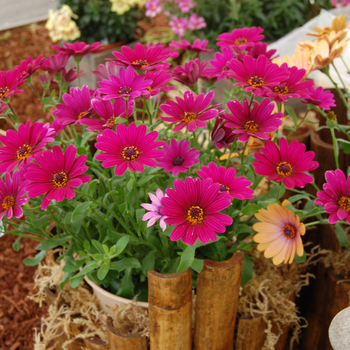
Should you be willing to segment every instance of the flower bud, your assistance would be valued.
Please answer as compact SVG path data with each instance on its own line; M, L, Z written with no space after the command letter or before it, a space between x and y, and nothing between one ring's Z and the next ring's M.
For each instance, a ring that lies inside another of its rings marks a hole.
M327 117L327 126L331 128L335 128L337 125L337 118L334 112L333 111L329 111L331 112L328 112Z

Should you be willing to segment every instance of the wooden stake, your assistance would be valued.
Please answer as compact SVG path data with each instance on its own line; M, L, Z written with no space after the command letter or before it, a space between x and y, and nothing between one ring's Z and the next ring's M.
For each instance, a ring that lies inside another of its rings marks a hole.
M137 334L123 334L117 333L114 329L112 319L111 317L107 317L107 331L109 343L109 350L147 350L147 337Z
M189 269L183 272L174 274L166 275L152 271L148 271L149 303L150 339L150 350L192 350L191 326L192 322L192 270Z
M87 350L108 350L108 347L105 341L104 341L98 337L93 337L95 338L85 338L84 341L84 345L86 349Z
M235 254L230 260L222 262L217 262L209 260L205 260L203 270L198 274L197 287L196 310L194 345L194 350L232 350L236 315L238 303L239 291L241 283L241 278L244 254L240 252Z
M264 332L266 328L266 324L261 315L254 318L242 317L239 319L237 332L237 336L235 350L261 350L263 346L266 336Z

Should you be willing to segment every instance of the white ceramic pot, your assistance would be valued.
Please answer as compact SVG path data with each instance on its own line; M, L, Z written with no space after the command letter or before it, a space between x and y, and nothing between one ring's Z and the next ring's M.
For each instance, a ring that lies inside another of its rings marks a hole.
M103 289L93 282L85 275L84 279L85 279L86 283L90 285L94 292L99 302L100 308L108 314L111 314L111 307L116 304L119 305L127 305L132 303L137 306L147 309L149 304L147 303L149 302L138 302L118 296L115 295Z

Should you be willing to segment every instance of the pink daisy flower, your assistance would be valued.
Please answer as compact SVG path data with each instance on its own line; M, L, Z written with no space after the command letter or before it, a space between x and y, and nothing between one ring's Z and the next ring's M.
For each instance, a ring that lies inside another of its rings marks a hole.
M183 18L177 18L177 17L172 15L171 18L170 22L169 20L169 25L172 31L180 37L183 37L188 26L188 22L187 19Z
M231 33L221 33L217 39L217 45L221 47L229 46L234 49L246 50L248 48L253 47L254 43L263 39L265 36L260 34L264 31L261 27L253 27L249 28L246 27L242 28L233 29Z
M207 70L207 74L215 76L217 76L217 80L220 80L229 78L229 77L228 73L231 72L231 68L228 65L228 61L229 63L232 59L236 58L236 55L232 49L227 47L222 48L222 53L218 52L214 54L215 59L209 61L210 65L214 67L215 68L208 68Z
M214 144L216 148L221 149L224 147L229 149L229 145L233 142L235 138L235 134L232 133L232 129L227 127L226 124L223 119L219 116L215 119L215 123L213 129L211 133L211 140Z
M16 218L20 218L23 216L23 212L20 206L28 202L29 197L24 197L27 191L26 188L27 182L20 182L20 175L18 171L14 171L12 174L12 183L10 173L7 172L5 175L5 183L0 176L0 220L6 215L9 220L13 216Z
M65 129L66 125L63 125L59 124L58 120L56 119L55 119L52 124L51 126L54 130L54 132L53 137L55 138L60 135L61 132Z
M255 42L252 47L248 48L247 55L249 55L256 59L261 55L263 55L267 57L270 61L274 58L278 57L278 55L274 57L272 56L278 51L274 49L267 51L267 43L263 42ZM242 52L240 50L238 53L240 59L243 60Z
M111 128L116 126L115 122L116 118L120 117L126 119L126 102L122 99L118 99L114 100L113 105L110 100L104 100L92 99L92 106L96 113L104 119L96 118L87 118L81 119L80 124L89 126L86 130L95 131L101 131L107 128L111 129ZM135 103L132 99L128 104L128 117L132 115L133 113Z
M299 69L294 66L289 68L286 62L281 67L286 69L289 71L290 75L288 79L275 86L270 87L271 91L266 91L265 96L272 98L276 102L281 102L286 101L290 98L305 98L309 96L309 88L314 85L314 82L310 80L306 81L301 81L305 75L305 69Z
M207 26L204 18L199 16L195 13L192 13L188 21L188 24L187 29L190 30L198 30L206 27Z
M44 62L43 56L41 53L37 59L33 60L33 59L30 55L27 60L23 60L20 65L17 65L16 68L18 68L19 71L24 73L28 76L31 76L37 69L41 68L42 63Z
M28 198L34 198L44 194L41 206L42 210L46 209L52 199L60 203L65 197L69 200L75 197L74 187L78 187L83 184L91 181L91 176L82 174L88 170L88 166L84 165L87 159L87 155L81 155L76 158L77 149L73 145L69 145L64 154L60 146L54 145L52 151L46 150L40 155L35 156L35 161L37 164L32 163L24 176L30 183L25 187L28 191Z
M170 139L170 145L165 144L163 147L165 154L163 157L157 159L157 166L164 169L165 172L171 172L173 176L177 176L181 172L186 172L188 168L198 163L199 163L199 158L200 152L194 148L189 149L190 145L190 141L182 140L181 139L179 143L176 139Z
M78 78L77 70L76 67L74 67L67 72L65 68L63 69L62 74L62 81L67 83L68 84L72 82L73 81ZM85 75L86 74L82 71L84 70L80 70L79 72L80 76L81 77ZM56 80L53 80L53 82L56 82Z
M147 71L144 75L145 79L147 80L151 80L152 82L149 87L145 89L148 90L150 94L144 97L148 100L151 96L155 96L157 95L162 91L168 91L175 90L175 87L171 86L166 86L173 78L172 74L160 70L158 71Z
M324 91L322 86L315 89L314 85L313 85L309 87L309 95L303 100L302 101L303 103L312 104L326 110L330 110L330 107L334 107L336 106L334 98L334 95L329 91Z
M289 77L290 73L286 69L270 62L266 56L262 55L255 59L250 56L244 56L243 63L236 59L234 59L227 64L232 71L229 76L239 81L238 83L234 83L235 86L243 86L243 90L248 91L252 91L255 95L259 96L268 91L270 91L268 87L274 87L279 85L281 81L286 81Z
M160 0L151 0L146 2L145 7L146 9L145 16L150 17L154 17L163 10L160 2Z
M49 122L44 125L40 122L35 122L31 125L29 120L24 124L20 124L17 132L7 129L6 136L0 135L0 142L4 144L5 147L0 147L0 173L7 171L9 172L13 170L17 164L19 169L21 169L23 165L31 163L33 156L42 153L41 149L44 148L47 143L54 141L53 135L54 133L54 129L50 127Z
M135 98L141 95L149 95L149 91L145 90L152 84L152 80L146 79L144 75L138 75L132 66L129 66L125 69L121 67L118 77L111 75L109 77L110 80L103 80L97 83L100 85L99 92L106 95L102 99L109 99L125 97Z
M144 203L140 205L145 209L149 211L149 212L144 215L142 219L142 221L147 221L148 219L147 227L149 227L153 226L156 221L160 220L159 224L163 231L167 230L166 229L166 225L165 220L166 217L161 214L160 209L164 206L160 203L163 197L167 197L166 195L164 196L162 191L158 188L155 195L152 193L148 193L150 198L152 202L151 204L147 203Z
M180 39L179 38L179 42L173 41L168 45L171 47L178 48L187 51L198 52L196 53L205 52L211 52L214 50L210 49L206 49L206 48L208 44L208 40L204 40L196 39L192 45L188 41Z
M184 67L180 66L178 66L173 69L173 73L174 79L180 82L185 85L190 86L191 86L197 83L198 79L202 76L205 69L208 63L207 64L204 60L199 63L199 58L194 59L196 60L192 60L184 64Z
M191 0L175 0L175 2L182 13L188 13L191 9L196 7L196 4Z
M311 160L315 157L315 153L312 151L305 152L306 146L295 139L289 146L287 140L284 138L280 138L280 150L273 141L265 141L264 148L260 148L262 153L255 153L254 156L257 161L252 162L257 174L267 176L267 180L272 180L278 182L283 182L286 187L291 189L295 187L304 188L305 184L313 182L313 178L309 175L305 174L306 171L310 171L315 169L319 166L318 162Z
M99 64L96 70L91 72L95 75L95 76L97 80L109 79L109 75L111 75L118 76L121 66L118 66L117 64L109 62L108 61L105 65L101 64Z
M330 214L329 219L329 224L334 224L340 220L346 220L350 225L350 175L347 179L342 170L338 169L334 171L326 171L325 176L326 182L323 186L323 191L317 191L317 198L314 202L319 205L324 206L325 211Z
M17 69L19 68L15 68L15 69L7 71L0 71L0 103L3 98L8 98L12 96L14 94L23 92L23 89L18 89L18 87L26 81L26 74L24 75Z
M242 105L239 101L235 100L227 102L227 106L231 113L224 113L220 116L227 120L226 127L233 128L232 133L238 135L238 141L242 142L246 142L250 136L264 140L268 140L271 136L267 134L276 131L281 124L284 113L276 113L272 114L275 105L267 98L263 100L260 104L254 101L252 110L250 107L248 100L245 98Z
M164 141L154 141L158 136L158 132L154 131L146 134L148 128L144 125L136 126L135 123L131 123L127 128L124 124L118 124L115 132L107 128L103 133L98 135L95 147L105 153L102 153L95 156L97 160L103 161L102 166L106 168L116 166L115 173L118 176L123 175L127 168L132 172L136 171L143 172L145 164L150 167L158 166L153 158L158 158L164 155L164 151L155 149L164 145Z
M103 45L98 42L97 42L90 44L86 44L85 42L81 42L69 43L63 42L64 47L59 46L57 45L53 45L52 48L61 52L64 53L68 54L69 56L80 57L87 55L87 54L95 52L103 48Z
M213 183L217 183L220 185L219 192L226 192L230 195L231 199L236 198L241 200L254 198L252 189L248 188L252 183L243 176L237 177L235 178L236 174L236 170L231 167L227 169L223 166L218 166L213 162L208 163L208 167L204 166L199 170L197 172L200 177L204 180L208 178L212 179Z
M166 104L161 104L160 109L165 113L172 117L160 117L161 120L168 122L172 125L178 123L174 128L174 132L177 132L181 130L186 126L189 132L193 132L197 127L202 128L206 128L206 121L214 118L221 110L214 109L222 105L218 104L209 106L214 96L214 91L212 90L206 95L203 93L197 96L191 91L185 91L184 98L176 97L176 102L168 100Z
M119 65L126 67L132 66L135 70L142 69L148 70L149 68L156 69L167 69L171 64L165 62L169 57L169 51L165 51L163 45L158 45L146 47L140 43L137 43L134 48L134 50L127 46L122 46L122 52L114 51L111 53L117 58L113 59L108 59Z
M48 56L50 57L46 59L45 58L43 63L42 64L41 69L48 71L51 75L54 75L62 73L63 69L64 69L69 59L69 55L64 53L59 53L58 55L54 55Z
M58 121L61 125L65 125L74 124L80 123L81 118L84 118L90 115L93 111L91 104L90 92L88 86L84 85L81 90L79 87L74 87L70 88L69 93L63 94L62 99L64 103L55 105L56 109L53 111L53 115Z
M225 226L230 226L233 222L232 218L219 212L228 207L231 203L231 197L225 192L220 192L220 185L214 182L209 178L204 181L198 178L194 179L188 176L184 182L179 179L175 180L174 185L174 190L170 189L166 189L166 193L168 197L163 197L161 203L164 207L160 209L161 214L166 216L165 222L170 225L176 225L170 236L171 241L176 241L180 239L184 243L192 245L196 242L197 238L203 243L208 243L209 239L216 241L216 232L223 233L227 230Z

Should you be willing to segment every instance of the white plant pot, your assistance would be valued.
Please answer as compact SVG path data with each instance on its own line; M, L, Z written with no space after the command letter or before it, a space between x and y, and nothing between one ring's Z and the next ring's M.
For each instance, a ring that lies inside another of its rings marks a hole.
M111 313L111 307L114 305L128 305L132 303L136 306L138 306L147 309L149 304L147 303L149 302L139 302L121 297L113 294L103 289L93 282L85 275L84 279L85 279L86 283L90 285L94 292L99 302L100 308L105 312L110 315Z

